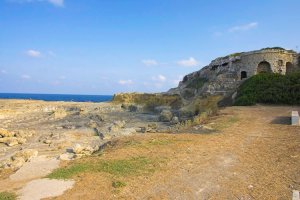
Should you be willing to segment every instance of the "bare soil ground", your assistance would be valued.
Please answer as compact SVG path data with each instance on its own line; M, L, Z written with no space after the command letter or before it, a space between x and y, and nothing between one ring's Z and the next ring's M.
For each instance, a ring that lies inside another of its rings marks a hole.
M292 110L300 110L300 107L268 106L254 106L252 107L232 107L222 110L219 116L215 117L207 126L213 130L211 134L148 134L125 137L114 141L110 147L105 150L103 154L81 159L79 162L85 163L94 162L98 159L105 160L128 159L141 156L155 161L153 165L155 171L151 172L147 171L127 176L112 175L104 172L87 172L78 174L73 177L76 182L73 189L54 199L192 199L291 199L293 189L300 190L300 127L289 126L290 121L289 117ZM115 181L121 181L123 187L117 187L111 184ZM70 166L74 162L64 162L61 166Z

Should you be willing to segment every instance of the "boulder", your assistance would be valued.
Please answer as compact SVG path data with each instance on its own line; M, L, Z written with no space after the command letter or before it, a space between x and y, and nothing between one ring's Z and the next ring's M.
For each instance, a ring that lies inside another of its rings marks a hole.
M174 116L171 121L172 124L178 124L179 122L179 118L176 116Z
M75 145L72 150L75 155L76 153L76 157L87 156L85 155L90 155L95 152L99 150L99 146L91 147L93 146L86 146L84 147L79 144L75 144Z
M0 168L3 168L8 169L6 168L15 169L13 170L21 168L25 163L25 162L29 162L30 160L38 155L38 151L33 149L26 149L24 150L19 152L10 157L10 159L7 159L0 162Z
M79 144L75 144L73 148L72 149L73 153L77 154L81 154L82 150L83 152L83 147Z
M159 119L160 121L165 122L170 122L172 119L173 115L171 111L169 110L163 110L160 114Z
M42 142L45 144L51 144L53 142L51 140L47 139Z
M120 133L122 135L130 135L136 133L136 129L134 128L127 128L123 129Z
M8 138L7 142L4 143L9 146L10 147L11 147L15 146L19 144L17 139L12 138Z
M30 161L32 158L37 157L38 153L38 151L34 149L25 149L25 150L18 152L13 156L11 158L14 162L14 160L18 160L19 158L23 158L25 161L26 162Z
M128 108L130 112L137 112L138 111L138 107L135 105L130 105Z
M8 132L10 131L4 129L0 129L0 136L3 137L14 137L15 135L16 134L12 132Z
M143 133L149 132L147 133L153 133L157 132L158 127L156 123L151 123L146 126L138 127L140 128L135 131Z
M124 120L122 121L115 121L112 126L109 127L109 131L112 132L116 132L120 131L120 129L124 128L126 123Z
M71 153L63 153L65 154L62 154L59 156L59 160L67 161L71 160L75 158L75 154Z
M34 135L34 131L28 131L18 130L17 132L16 130L15 137L21 138L25 138L32 137Z
M9 163L9 167L13 169L18 169L22 167L25 163L26 162L24 158L22 157L18 157L16 158L11 162Z
M0 143L4 143L9 146L11 146L9 147L15 146L19 144L23 144L27 141L26 140L25 138L9 137L4 137L6 138L0 138Z
M68 114L64 109L58 109L54 111L53 114L54 118L57 119L61 119L65 118Z
M171 106L158 106L154 108L154 110L156 113L160 113L164 110L170 110L171 108Z

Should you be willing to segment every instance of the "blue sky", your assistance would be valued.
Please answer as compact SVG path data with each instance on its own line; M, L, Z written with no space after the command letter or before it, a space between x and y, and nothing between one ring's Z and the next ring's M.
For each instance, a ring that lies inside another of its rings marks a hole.
M300 0L253 0L249 1L231 0L212 0L208 1L196 0L0 0L0 92L43 93L90 94L112 94L118 92L154 92L167 91L170 87L175 87L185 74L198 70L215 58L236 52L253 50L265 47L278 46L299 51L300 41Z

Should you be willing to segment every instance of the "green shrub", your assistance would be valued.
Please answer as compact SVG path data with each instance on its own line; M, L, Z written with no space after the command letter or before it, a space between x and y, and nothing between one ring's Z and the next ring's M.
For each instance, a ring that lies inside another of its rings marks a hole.
M113 180L112 185L114 188L118 188L125 187L127 184L125 182L119 181L114 181Z
M6 192L0 192L0 200L15 200L16 199L16 195L14 193Z
M293 73L288 75L272 74L259 74L252 77L247 80L239 87L237 97L234 105L242 106L249 105L253 105L257 103L277 104L300 105L300 73Z

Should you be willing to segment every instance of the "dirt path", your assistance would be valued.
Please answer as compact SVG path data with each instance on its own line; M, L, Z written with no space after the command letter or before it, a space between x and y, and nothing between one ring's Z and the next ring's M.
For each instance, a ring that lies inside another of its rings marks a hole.
M142 156L153 159L163 160L156 167L156 171L152 173L147 173L134 176L117 177L104 173L85 173L75 177L76 182L75 187L56 199L291 199L292 191L300 189L300 127L293 127L287 124L291 110L300 108L284 107L254 106L256 107L233 107L222 110L221 115L217 117L208 125L216 130L214 134L148 134L141 136L134 136L121 139L112 147L104 152L100 159L121 159ZM111 183L115 178L126 182L126 186L119 189L114 188ZM90 158L81 162L89 162L89 160L98 158Z

